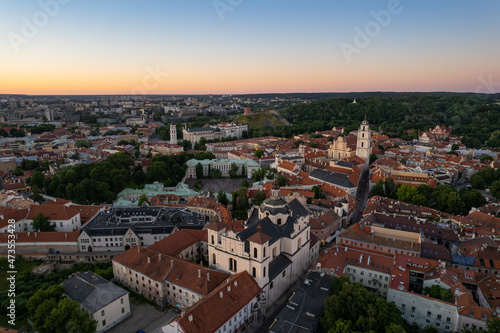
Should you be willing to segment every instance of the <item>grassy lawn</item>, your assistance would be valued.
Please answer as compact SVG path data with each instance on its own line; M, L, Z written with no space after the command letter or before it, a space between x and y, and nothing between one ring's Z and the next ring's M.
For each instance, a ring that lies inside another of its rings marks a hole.
M8 289L9 282L7 280L8 274L6 272L10 270L8 266L8 262L1 259L0 264L0 291L3 291ZM31 272L32 269L38 265L37 263L33 262L18 262L16 259L16 270L19 274L25 272Z
M237 120L240 123L249 125L249 129L254 129L261 128L265 126L269 126L270 123L274 124L275 127L281 126L285 126L275 115L266 113L257 113L251 115L245 116L243 115L238 117Z

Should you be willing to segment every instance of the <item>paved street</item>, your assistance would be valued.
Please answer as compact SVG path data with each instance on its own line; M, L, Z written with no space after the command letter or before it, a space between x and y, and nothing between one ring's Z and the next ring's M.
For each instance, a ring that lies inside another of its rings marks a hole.
M152 306L147 304L140 304L138 305L131 303L131 310L132 314L127 319L111 329L107 333L134 333L139 330L143 330L147 333L157 333L161 332L161 327L168 323L177 316L177 312L170 308L165 312L161 312L157 310Z
M356 211L350 224L358 222L362 217L362 214L359 214L360 210L364 212L367 203L369 192L369 171L366 171L362 176L360 182L361 180L361 184L359 189L358 190L357 197L355 198L357 201L357 206Z

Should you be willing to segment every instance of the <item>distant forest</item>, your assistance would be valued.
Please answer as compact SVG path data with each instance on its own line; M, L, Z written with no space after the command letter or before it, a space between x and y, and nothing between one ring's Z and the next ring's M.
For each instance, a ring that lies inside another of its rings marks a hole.
M289 127L269 129L263 128L251 134L254 138L260 134L284 136L288 137L294 134L330 129L334 126L346 126L348 131L356 129L365 116L375 130L381 129L384 133L392 137L400 137L407 140L415 138L417 133L408 134L407 130L427 130L437 125L452 126L454 134L463 136L462 142L471 148L488 147L495 148L500 147L500 95L487 95L440 93L396 93L389 97L356 97L357 104L353 104L353 98L337 98L322 100L310 103L294 105L281 110L280 114L293 124Z

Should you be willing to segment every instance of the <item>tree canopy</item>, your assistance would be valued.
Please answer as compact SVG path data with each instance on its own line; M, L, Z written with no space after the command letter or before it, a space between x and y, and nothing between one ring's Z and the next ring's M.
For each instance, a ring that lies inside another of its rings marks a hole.
M325 300L325 307L324 314L320 322L324 332L332 333L335 332L386 332L386 328L391 327L390 332L399 332L406 326L406 322L402 319L400 311L394 303L386 301L384 298L374 295L367 291L362 284L358 283L354 284L345 278L337 282L334 280L334 287L331 296Z

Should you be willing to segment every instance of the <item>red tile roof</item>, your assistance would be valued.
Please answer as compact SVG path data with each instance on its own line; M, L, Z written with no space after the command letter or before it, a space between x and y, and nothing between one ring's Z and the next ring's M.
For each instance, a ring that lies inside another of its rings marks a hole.
M135 246L112 260L130 269L138 272L156 281L160 282L167 281L176 285L190 290L201 295L207 295L229 277L229 274L217 271L168 255L143 247ZM199 278L199 271L201 276Z
M68 220L76 216L79 212L74 209L58 204L46 204L42 205L36 205L31 207L27 219L31 220L35 217L40 213L41 213L47 217L51 220Z
M184 250L197 243L202 241L206 242L208 232L205 230L198 230L182 229L149 246L148 249L157 251L164 254L175 256Z
M183 316L177 317L176 321L184 332L210 333L216 331L225 323L236 314L259 294L261 290L253 278L245 271L232 275L226 282L222 284L212 292L205 298L187 310Z

